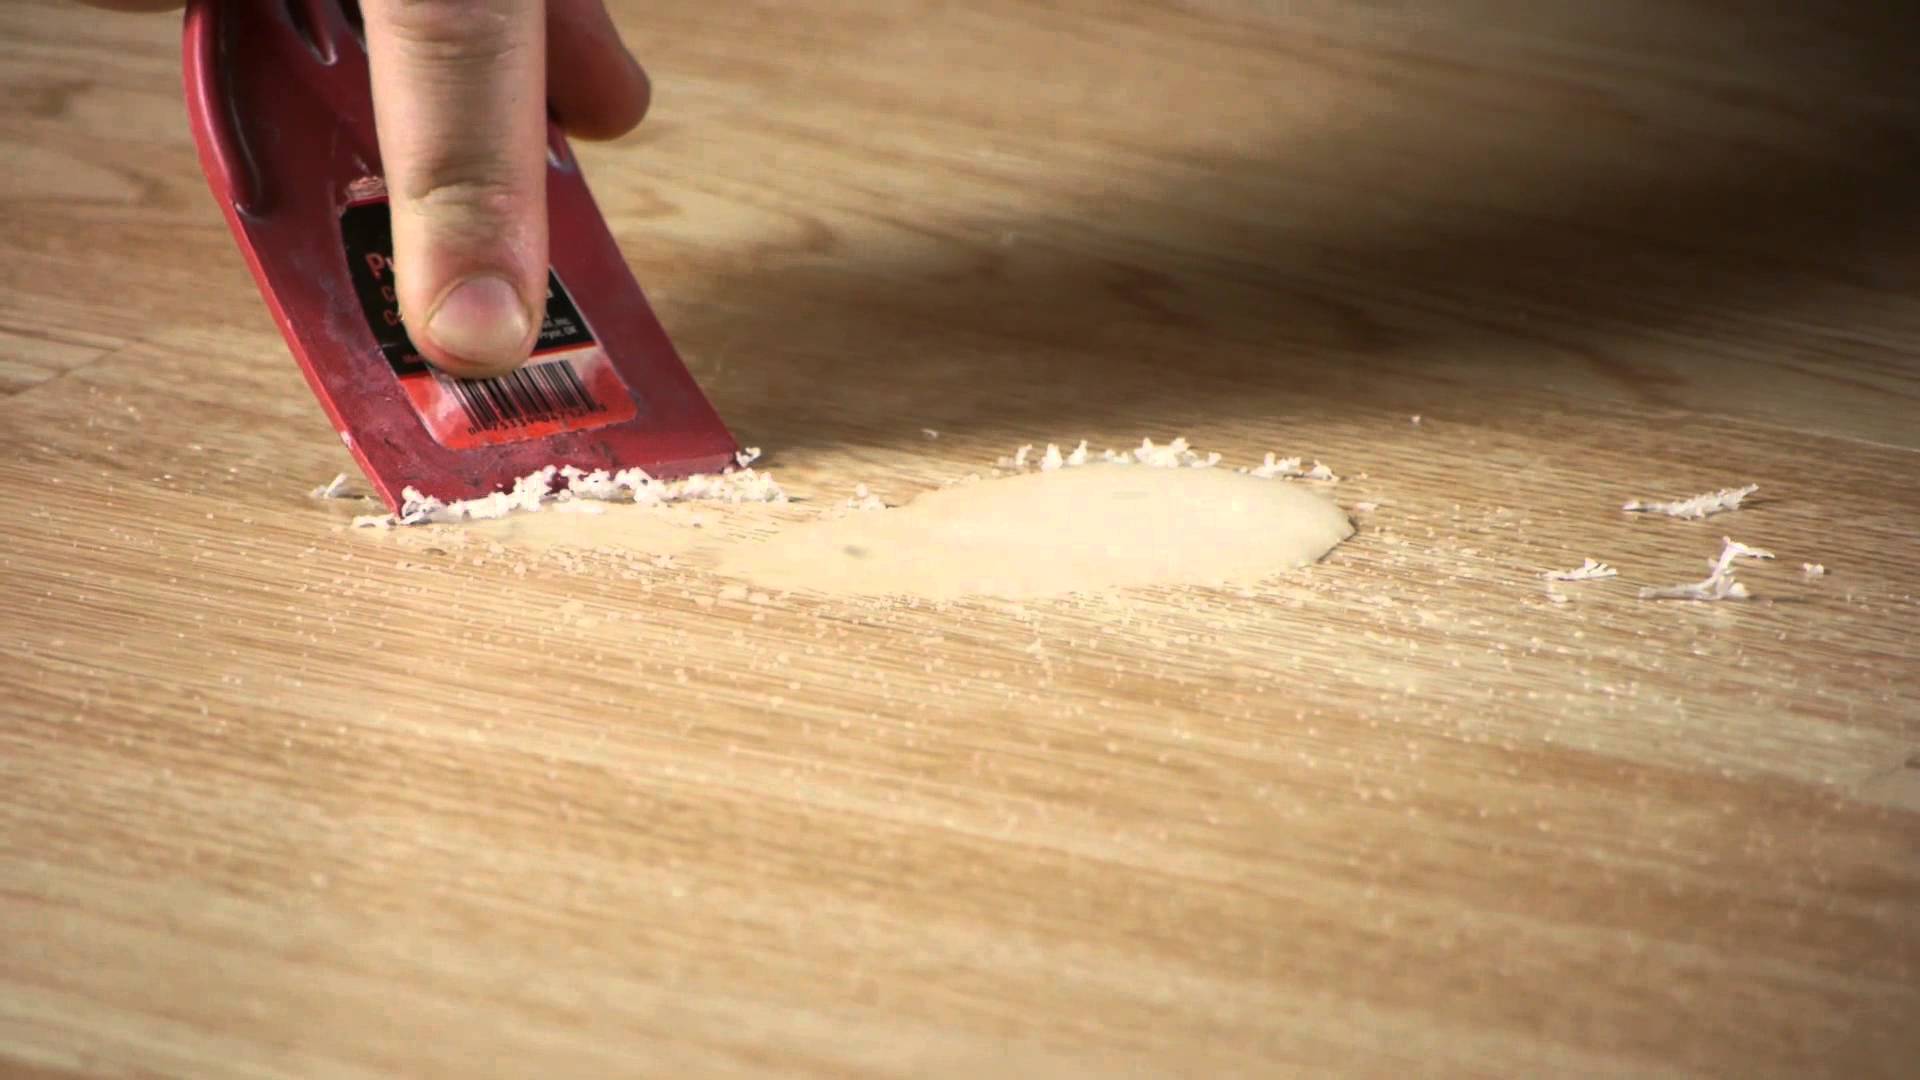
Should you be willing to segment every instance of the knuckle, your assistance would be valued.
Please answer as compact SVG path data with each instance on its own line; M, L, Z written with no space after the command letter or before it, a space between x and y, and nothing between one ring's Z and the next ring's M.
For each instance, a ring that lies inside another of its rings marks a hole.
M415 60L457 67L488 67L514 58L530 46L517 31L520 24L512 10L525 0L388 0L383 4L385 29Z
M393 81L389 90L400 95L406 120L383 134L383 149L388 150L388 180L400 209L418 219L425 219L436 233L479 240L488 232L515 228L542 206L544 174L535 144L527 143L521 83L541 71L532 46L538 42L538 20L528 14L542 0L377 0L366 7L369 28L385 45L375 55L376 92L383 72Z
M400 194L416 213L444 222L465 222L479 228L516 221L532 195L522 185L509 178L500 163L477 156L450 156L438 161L425 163Z

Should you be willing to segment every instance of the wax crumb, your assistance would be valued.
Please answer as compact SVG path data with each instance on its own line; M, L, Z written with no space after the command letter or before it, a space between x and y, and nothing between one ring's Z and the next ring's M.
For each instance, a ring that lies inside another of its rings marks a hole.
M1410 423L1416 426L1422 424L1422 416L1419 414L1414 414L1409 417Z
M1618 571L1606 563L1587 558L1580 567L1569 570L1546 572L1543 576L1550 580L1559 581L1583 581L1617 576Z
M1680 599L1706 601L1749 598L1751 594L1745 585L1734 579L1733 566L1737 559L1744 558L1769 560L1775 558L1772 553L1723 537L1723 551L1717 559L1709 560L1710 572L1708 577L1699 582L1666 587L1642 589L1639 595L1641 599Z
M1311 468L1302 468L1302 457L1279 458L1270 452L1265 455L1261 465L1243 471L1259 479L1285 478L1297 478L1337 483L1338 478L1328 467L1317 460Z
M940 432L934 429L928 428L922 428L921 432L926 439L933 440L940 438Z
M315 488L309 492L309 497L318 500L345 498L352 497L344 493L349 475L343 472L338 474L326 484Z
M1295 457L1280 459L1273 453L1269 452L1265 456L1262 464L1250 470L1250 474L1257 478L1264 479L1279 477L1294 477L1302 475L1301 458Z
M1802 563L1803 572L1806 576L1813 577L1824 576L1827 572L1824 566L1818 563Z
M1657 513L1683 519L1700 519L1719 513L1738 509L1743 501L1757 490L1759 485L1750 484L1740 488L1730 488L1685 499L1665 502L1651 502L1631 499L1622 506L1623 511Z
M1210 453L1203 456L1194 452L1185 438L1177 437L1164 446L1156 446L1150 438L1143 439L1141 445L1130 453L1131 458L1136 463L1156 468L1209 468L1218 464L1222 457L1217 453ZM1110 451L1106 455L1111 461L1119 456Z
M846 507L855 510L864 511L883 510L887 508L884 501L872 494L866 484L862 483L856 486L854 495L845 502Z
M788 498L770 474L753 470L749 464L760 456L759 448L750 448L737 455L738 469L720 474L697 474L671 481L656 480L639 467L614 472L550 466L518 479L512 489L479 498L448 503L409 487L402 492L402 506L398 514L356 516L353 526L380 528L501 518L515 512L538 512L550 505L569 511L583 511L581 507L564 505L582 500L627 501L642 505L662 505L699 500L733 503L763 502L784 503Z
M1177 437L1166 444L1157 444L1150 438L1143 439L1140 446L1128 451L1105 450L1098 459L1104 464L1139 465L1156 468L1211 468L1220 464L1223 456L1216 452L1198 453L1184 437ZM996 458L995 467L1011 471L1025 471L1032 466L1046 473L1086 465L1092 460L1086 440L1082 440L1071 452L1063 452L1058 444L1048 443L1035 460L1036 445L1024 444L1013 455ZM1302 466L1302 459L1297 457L1281 459L1268 452L1262 465L1240 469L1241 473L1264 479L1279 477L1306 479L1332 483L1340 480L1329 467L1317 461L1309 468Z

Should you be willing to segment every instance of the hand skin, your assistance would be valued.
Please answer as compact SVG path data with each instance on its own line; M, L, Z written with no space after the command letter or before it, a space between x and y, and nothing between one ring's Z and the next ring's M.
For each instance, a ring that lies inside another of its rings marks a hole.
M570 135L591 139L613 139L635 128L647 110L651 90L644 72L622 43L600 0L361 0L380 146L391 201L399 304L416 346L438 367L457 376L486 377L510 372L529 356L544 311L548 257L545 203L546 127L549 107ZM121 11L159 11L181 7L181 0L80 0L92 6Z

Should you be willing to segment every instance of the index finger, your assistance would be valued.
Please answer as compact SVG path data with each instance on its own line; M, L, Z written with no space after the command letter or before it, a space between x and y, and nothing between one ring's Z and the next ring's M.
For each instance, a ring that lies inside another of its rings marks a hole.
M541 0L362 0L379 138L392 213L396 282L401 313L415 344L428 359L454 375L500 375L528 358L544 310L547 252L545 197L547 129L544 6Z

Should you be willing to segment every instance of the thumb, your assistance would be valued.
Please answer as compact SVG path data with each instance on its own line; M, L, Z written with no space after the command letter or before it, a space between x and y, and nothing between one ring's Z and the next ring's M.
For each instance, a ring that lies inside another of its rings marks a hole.
M548 260L545 201L546 95L544 6L542 0L362 0L379 139L391 205L398 299L411 339L429 360L451 374L475 377L503 374L528 358L543 314Z

